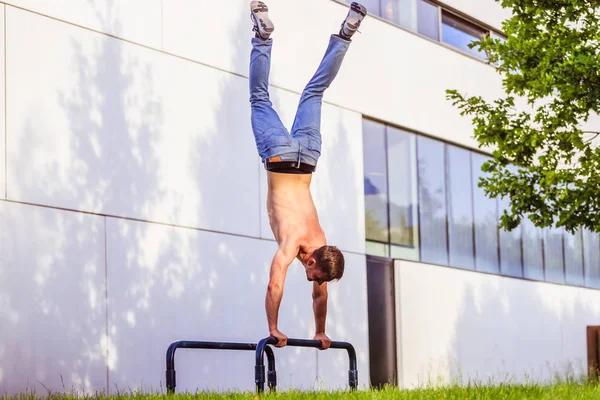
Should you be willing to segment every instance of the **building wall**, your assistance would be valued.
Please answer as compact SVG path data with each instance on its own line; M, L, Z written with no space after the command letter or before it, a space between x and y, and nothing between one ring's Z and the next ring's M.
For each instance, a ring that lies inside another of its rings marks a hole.
M248 65L251 31L245 2L216 12L231 16L235 31L205 32L189 44L190 48L212 43L200 55L218 54L234 61L229 67L220 60L187 59L187 54L162 43L177 42L177 26L187 10L199 18L201 10L194 2L181 2L174 8L158 2L132 4L65 1L60 4L34 1L6 4L6 42L7 100L7 142L2 135L2 200L0 218L3 222L0 262L2 278L0 324L0 393L16 393L27 390L164 389L164 354L169 343L177 339L256 341L268 334L263 308L270 261L276 248L264 209L267 185L251 132L247 76L231 69L231 65ZM325 151L313 184L313 194L329 241L346 252L347 268L343 286L331 284L327 331L333 339L351 341L357 349L362 385L369 382L362 184L362 159L361 114L329 103L323 110L323 128L330 132L324 139ZM178 389L253 389L253 354L178 351ZM347 386L347 357L344 352L289 348L277 351L278 382L282 388L334 388ZM290 268L279 326L289 337L311 338L314 331L311 289L298 262ZM279 86L270 91L283 120L291 126L300 93Z
M159 390L164 387L164 352L171 341L179 339L256 341L267 334L263 302L274 243L265 211L266 181L251 134L247 79L251 32L246 0L199 2L190 0L106 2L9 0L1 2L0 97L0 386L0 393L54 390ZM366 116L474 148L470 125L445 98L445 89L457 88L491 98L501 94L501 82L490 66L369 16L354 41L336 81L326 94L323 112L323 155L313 181L313 196L329 241L347 253L346 277L331 287L327 331L333 339L351 341L358 351L361 386L369 382L361 117ZM308 0L301 3L286 1L269 4L276 27L271 83L271 97L285 124L291 126L300 93L321 59L330 34L336 32L348 6L329 0ZM252 354L179 351L177 360L178 390L253 388ZM290 348L276 351L279 382L282 388L345 387L348 378L345 353ZM314 328L309 287L299 264L291 266L281 313L280 329L293 337L310 337ZM500 15L492 0L477 3L454 0L447 4L498 28Z
M396 261L395 268L396 278L397 326L401 333L398 338L398 359L399 381L404 387L413 388L432 384L465 383L508 383L547 382L568 376L578 377L587 374L586 325L597 325L600 318L600 291L541 282L535 282L457 269L404 261Z

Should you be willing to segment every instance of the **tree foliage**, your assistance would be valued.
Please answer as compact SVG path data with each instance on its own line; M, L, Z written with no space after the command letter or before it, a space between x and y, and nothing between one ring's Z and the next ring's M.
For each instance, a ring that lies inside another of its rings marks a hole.
M490 63L502 74L505 97L489 102L478 96L469 96L456 90L447 90L447 97L460 109L461 115L471 116L474 128L474 135L481 147L491 147L494 158L484 164L483 171L489 174L478 183L490 197L510 197L511 206L501 217L500 226L509 230L514 229L525 216L538 227L563 226L571 232L584 227L600 233L600 150L595 139L600 133L600 125L587 130L582 127L591 115L600 113L600 3L595 0L501 0L502 7L512 8L512 16L502 24L507 40L488 37L472 44L488 54ZM527 106L515 106L521 102Z

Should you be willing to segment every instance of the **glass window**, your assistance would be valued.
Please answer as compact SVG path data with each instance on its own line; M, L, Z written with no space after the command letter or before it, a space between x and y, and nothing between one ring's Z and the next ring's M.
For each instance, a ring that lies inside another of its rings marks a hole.
M486 36L489 31L444 10L442 12L442 41L465 52L483 59L487 58L485 53L480 51L476 48L469 48L468 44L474 41L477 41Z
M544 280L544 271L543 266L544 262L543 255L543 230L535 226L526 216L521 223L523 242L523 273L525 278L539 280Z
M507 37L494 31L490 31L490 36L495 39L499 39L500 41L505 42L507 41Z
M563 262L563 228L544 228L544 253L546 280L550 282L563 283L565 282Z
M584 264L585 268L585 282L586 286L600 289L600 239L599 234L587 230L583 230L583 237Z
M518 277L523 277L522 261L521 234L522 236L521 225L509 232L502 228L499 230L500 252L500 270L503 275ZM510 210L510 200L506 197L498 201L500 216L506 208L506 210Z
M361 0L360 3L365 6L369 14L380 16L381 16L380 0ZM347 3L350 3L355 0L347 0Z
M439 40L439 7L424 0L381 0L381 7L376 9L381 11L380 16L407 29L418 32L435 40Z
M435 40L439 40L439 7L423 0L418 0L417 7L417 32Z
M448 145L446 149L447 151L447 175L448 197L448 222L449 262L451 266L469 269L475 269L473 238L473 207L472 194L471 167L470 162L471 152L467 150L454 146Z
M404 28L413 31L417 31L417 15L417 2L421 0L381 0L388 3L393 2L397 4L397 8L399 11L399 15L397 15L396 20L399 25Z
M576 234L571 234L565 231L564 236L565 265L566 283L573 285L583 286L584 282L583 269L583 260L582 237L580 230Z
M367 254L456 267L511 276L600 289L600 235L584 229L573 235L560 228L537 228L526 216L517 228L509 232L498 228L500 213L510 207L509 199L490 199L478 183L485 175L481 167L491 157L363 118L365 221L366 247Z
M478 187L479 179L485 175L481 170L482 164L490 158L478 153L472 153L472 160L473 203L475 230L475 248L476 270L497 273L499 272L498 253L498 208L496 199L491 199L486 196L482 188Z
M445 169L445 147L443 142L419 136L417 144L418 154L419 209L420 225L420 239L421 261L431 263L448 265L446 206Z
M414 135L392 127L387 128L388 136L387 140L388 158L388 170L390 233L391 244L411 247L415 247L416 225L416 215L412 214L416 211L413 194L412 179L415 162L414 151L414 143L415 139Z
M398 24L408 29L413 29L410 25L405 24L411 20L408 19L412 15L411 11L411 7L414 0L381 0L381 17L396 24Z
M379 242L388 243L389 239L388 226L389 226L388 211L388 199L386 148L385 126L375 122L363 119L364 171L365 216L366 239Z

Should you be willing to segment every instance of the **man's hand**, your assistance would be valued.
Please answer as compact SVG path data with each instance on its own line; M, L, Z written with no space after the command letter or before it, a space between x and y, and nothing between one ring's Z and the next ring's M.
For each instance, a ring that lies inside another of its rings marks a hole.
M328 349L331 345L331 340L324 332L322 333L317 333L314 337L313 339L316 340L320 340L322 344L320 350L324 350Z
M287 345L287 343L288 337L284 334L278 330L276 329L277 330L273 330L270 332L270 336L275 337L278 341L278 343L274 346L277 347L283 347Z

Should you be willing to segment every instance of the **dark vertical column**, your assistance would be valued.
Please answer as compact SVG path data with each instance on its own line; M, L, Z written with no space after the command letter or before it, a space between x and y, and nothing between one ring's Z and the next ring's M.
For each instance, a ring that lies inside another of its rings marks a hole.
M395 297L394 272L394 261L390 259L368 256L367 261L368 314L369 332L370 371L371 385L379 388L386 384L397 385L397 361L396 338Z
M587 339L588 361L588 377L590 382L593 383L599 382L598 381L600 369L600 326L587 326Z

